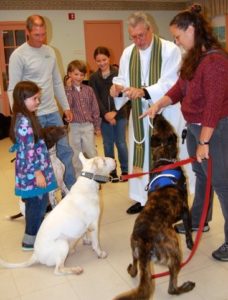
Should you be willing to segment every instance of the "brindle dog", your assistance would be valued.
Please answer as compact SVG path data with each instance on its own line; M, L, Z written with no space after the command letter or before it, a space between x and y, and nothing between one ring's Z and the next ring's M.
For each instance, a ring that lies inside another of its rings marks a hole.
M181 267L182 255L177 235L172 225L182 218L186 232L186 243L188 248L192 250L193 242L191 232L191 220L188 205L187 198L186 179L181 168L177 167L171 171L170 176L166 170L165 175L161 173L152 175L152 179L149 186L148 196L148 200L145 206L136 219L131 238L131 244L133 259L133 263L128 266L128 272L133 278L137 275L139 263L140 277L139 287L118 296L113 300L148 300L154 291L154 285L151 278L151 261L155 260L167 266L170 273L170 277L168 291L169 294L179 294L191 291L195 287L195 283L188 281L179 286L177 284L177 277ZM154 119L153 123L154 127L151 142L153 162L153 169L172 163L176 160L178 151L177 148L177 137L172 127L162 115L157 115ZM177 175L175 178L173 173Z

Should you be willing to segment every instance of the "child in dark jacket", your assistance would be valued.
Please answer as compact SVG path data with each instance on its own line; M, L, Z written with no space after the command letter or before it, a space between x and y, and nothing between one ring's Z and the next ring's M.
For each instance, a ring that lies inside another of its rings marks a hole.
M94 58L96 63L98 67L97 71L92 74L89 80L89 85L93 87L97 98L100 110L100 114L102 119L101 126L101 132L103 140L104 154L108 157L115 158L115 153L114 149L116 145L118 155L118 159L120 164L121 174L122 175L128 174L128 153L126 137L126 132L128 120L127 117L127 105L123 106L121 109L117 110L115 106L114 99L110 95L110 88L112 85L112 79L118 75L118 69L110 64L110 53L107 47L101 47L97 47L94 51ZM119 178L117 174L117 170L115 170L109 175L111 175L113 183L118 182Z

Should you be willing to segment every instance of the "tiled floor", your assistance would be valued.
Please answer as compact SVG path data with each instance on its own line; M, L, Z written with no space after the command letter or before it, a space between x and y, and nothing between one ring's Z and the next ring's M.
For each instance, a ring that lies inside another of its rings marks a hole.
M128 183L118 183L114 184L108 183L102 187L100 192L102 211L101 217L100 236L101 245L109 254L105 260L97 259L89 246L84 246L79 243L76 253L68 258L66 263L68 266L81 265L84 269L84 273L80 275L57 276L53 275L53 269L42 265L35 265L26 269L5 269L0 266L0 300L10 299L15 300L104 300L110 300L119 293L128 290L137 285L139 278L133 279L126 273L126 268L131 260L130 244L129 240L135 218L126 214L126 210L132 202L128 199ZM179 284L187 280L196 281L196 286L194 290L181 296L171 296L167 294L168 277L159 278L155 280L155 292L151 299L158 300L178 299L189 300L228 300L228 287L227 283L228 273L228 263L221 263L212 259L211 252L223 242L223 221L217 199L214 204L214 216L210 231L204 234L198 249L194 257L181 271L179 277ZM22 218L15 221L9 221L4 217L18 211L18 202L13 192L14 186L14 175L13 164L9 162L13 155L8 153L10 143L9 139L0 140L0 257L12 262L20 262L30 257L31 253L21 251L21 240L24 228L24 222ZM189 253L183 241L182 245L184 258L188 257ZM160 266L155 266L155 273L166 270Z

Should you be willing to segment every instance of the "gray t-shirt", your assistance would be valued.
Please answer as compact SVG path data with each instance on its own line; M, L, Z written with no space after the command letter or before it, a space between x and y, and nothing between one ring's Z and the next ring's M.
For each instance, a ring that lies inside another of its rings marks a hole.
M37 115L43 115L51 113L58 111L58 107L55 98L59 101L60 106L62 107L63 111L69 109L69 105L65 93L62 80L57 64L55 53L51 47L47 45L43 45L39 48L32 47L26 42L19 47L14 51L10 57L9 66L9 81L8 94L10 102L11 108L13 103L12 94L13 90L15 86L19 81L26 80L32 81L36 83L41 89L41 102L38 108Z

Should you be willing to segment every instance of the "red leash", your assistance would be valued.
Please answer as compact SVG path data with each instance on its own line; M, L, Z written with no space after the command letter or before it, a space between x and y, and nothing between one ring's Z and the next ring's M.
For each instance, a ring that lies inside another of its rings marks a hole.
M174 163L165 165L147 172L135 173L124 175L123 175L120 177L124 180L129 179L146 175L152 173L160 172L166 170L170 169L187 164L195 161L197 159L193 157L191 157L189 158L184 160L178 161Z
M203 229L205 222L209 205L210 193L211 186L212 166L212 162L210 157L208 160L208 168L205 198L204 201L203 209L200 221L199 227L194 243L193 248L188 258L181 264L181 268L184 266L191 260L197 249L202 235ZM191 158L190 156L190 158L180 161L176 162L176 163L163 166L153 170L153 171L148 172L125 175L124 174L123 178L126 179L137 177L145 175L152 173L158 172L187 164L196 160L196 158ZM167 271L161 273L152 275L151 278L153 279L161 277L171 274Z

